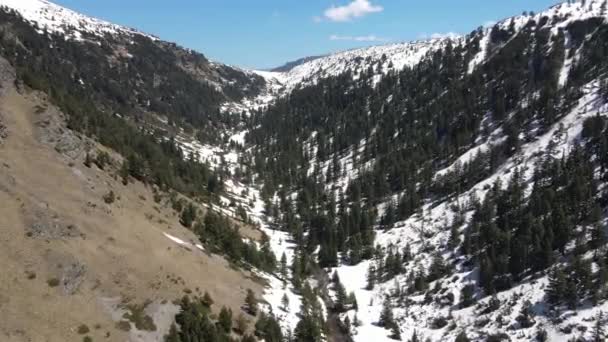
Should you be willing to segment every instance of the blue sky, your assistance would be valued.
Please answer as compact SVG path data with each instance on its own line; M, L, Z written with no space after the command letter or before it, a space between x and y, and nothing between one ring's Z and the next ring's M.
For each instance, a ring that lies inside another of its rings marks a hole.
M201 52L213 60L249 68L270 68L301 57L322 54L367 45L413 40L434 34L457 33L467 33L481 25L527 11L541 11L560 0L257 0L90 0L54 0L59 4L83 13L139 29Z

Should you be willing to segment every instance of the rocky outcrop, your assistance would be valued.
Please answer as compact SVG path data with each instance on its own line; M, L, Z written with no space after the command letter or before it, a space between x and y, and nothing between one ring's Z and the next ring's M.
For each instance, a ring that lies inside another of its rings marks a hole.
M13 86L15 81L16 76L15 71L8 61L0 57L0 97L4 95L7 89ZM3 122L3 116L0 111L0 145L8 136L8 130L6 126Z

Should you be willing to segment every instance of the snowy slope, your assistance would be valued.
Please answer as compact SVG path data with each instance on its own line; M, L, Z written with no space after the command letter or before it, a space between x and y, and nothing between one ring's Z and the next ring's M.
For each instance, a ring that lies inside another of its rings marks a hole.
M156 38L133 29L111 23L84 15L44 0L0 0L0 5L14 10L30 23L37 24L41 31L45 29L50 32L64 34L69 37L78 40L82 39L82 34L85 33L100 37L108 34L143 35L156 40Z
M452 223L455 217L454 206L457 202L466 207L472 195L482 200L492 184L498 179L507 184L513 170L519 167L526 182L532 179L534 166L542 157L537 152L546 150L550 144L554 144L553 156L557 158L570 152L571 148L580 138L584 120L595 115L608 116L608 104L600 97L598 83L593 82L584 87L584 95L576 106L547 132L533 141L522 146L521 152L504 163L495 174L475 185L458 197L444 202L428 202L423 205L421 212L403 221L395 223L391 230L377 230L376 244L387 249L392 246L398 250L409 244L415 257L408 265L408 271L428 268L432 255L424 246L432 246L447 257L452 254L444 248L448 240L450 233L446 223ZM451 341L462 329L432 328L431 323L435 317L452 317L459 328L466 328L470 339L484 341L483 335L505 330L497 321L513 322L518 315L523 302L527 300L532 303L538 324L528 329L506 329L511 341L531 341L539 325L547 330L552 341L564 341L571 337L559 331L570 326L585 326L587 330L577 335L590 338L595 318L600 311L608 311L608 303L595 307L586 306L576 311L562 312L560 324L553 324L549 319L545 310L544 291L548 279L544 277L527 280L509 290L499 294L498 298L503 304L500 310L480 316L478 307L459 309L453 305L443 306L434 303L426 303L423 296L409 297L412 301L406 305L394 302L394 313L404 337L408 338L416 331L418 336L437 341L448 337ZM366 290L368 266L372 261L367 261L355 266L342 266L335 268L347 290L355 292L359 306L357 317L361 325L355 329L354 337L357 342L369 341L372 336L377 341L392 341L389 331L374 325L379 319L385 294L394 292L396 286L406 287L407 275L401 275L385 283L378 284L372 291ZM444 294L451 293L458 304L462 287L476 280L476 273L458 267L447 281L443 281ZM480 319L487 319L490 323L480 329L471 329ZM355 311L349 311L349 320L354 321ZM480 307L487 304L490 298L484 298ZM469 219L472 214L471 209L464 214Z
M223 111L237 113L260 109L269 105L275 98L289 94L296 87L314 84L320 79L339 75L349 70L353 72L355 79L360 72L365 72L371 67L377 75L375 82L379 81L382 76L391 70L398 71L406 67L413 67L431 52L435 51L444 47L449 43L456 45L466 42L464 36L451 35L445 37L402 43L375 46L356 49L340 52L316 58L297 65L285 72L269 71L250 71L265 78L267 83L267 89L257 96L245 99L239 103L230 102L223 105ZM552 27L552 34L557 34L559 30L567 27L570 23L595 17L604 17L608 16L604 0L586 0L560 3L543 12L535 13L529 13L505 19L495 24L499 27L506 30L512 25L515 30L521 30L527 22L532 19L539 22L545 17L549 19ZM488 47L493 26L484 28L480 33L480 51L472 59L469 66L470 72L488 58ZM564 74L565 76L572 61L568 58Z
M399 71L405 68L414 66L431 52L444 48L448 43L457 44L464 38L457 36L439 38L403 43L375 46L344 51L313 59L298 65L285 72L267 71L249 71L265 78L267 85L266 90L257 96L245 99L237 103L225 103L223 111L237 113L260 109L269 105L275 98L287 95L294 89L301 86L313 85L321 79L339 75L347 71L352 71L356 79L360 73L365 72L372 68L376 76L373 81L378 82L382 76L391 71Z
M532 341L540 327L547 330L549 341L565 341L576 336L590 340L595 320L599 313L608 311L608 303L593 307L587 305L575 311L565 310L555 322L546 311L545 297L546 275L535 279L527 279L507 291L501 292L497 297L501 304L495 312L482 313L491 298L487 297L480 300L479 305L459 310L457 305L444 306L426 302L424 296L410 297L408 303L392 302L393 311L405 341L416 331L421 341L426 339L452 341L464 327L472 340L483 341L488 334L506 332L511 341ZM453 256L445 247L450 234L446 227L454 220L456 213L452 210L457 204L466 208L471 195L482 200L491 184L500 179L506 184L514 168L521 171L525 181L531 181L534 166L540 162L538 151L544 151L552 145L555 158L568 154L573 146L579 141L584 120L595 115L608 116L608 106L598 92L598 84L595 80L582 89L583 95L576 106L546 132L523 145L520 153L506 161L493 175L473 186L458 197L447 201L425 202L419 214L397 223L389 230L378 230L375 242L381 247L401 250L407 243L416 257L408 266L408 271L427 270L432 256L429 250L439 250L445 258ZM264 98L250 99L240 109L258 109L272 102L273 96L283 96L300 85L313 84L321 78L337 75L347 70L363 71L379 64L378 77L389 70L388 65L391 61L395 69L416 65L428 52L445 45L449 39L382 46L348 51L313 60L295 67L287 72L265 72L261 74L275 87ZM337 271L348 292L354 291L359 305L358 313L352 310L347 313L351 322L355 322L355 314L359 324L353 327L354 340L358 342L377 341L395 341L389 337L391 332L377 326L384 298L398 287L406 286L406 275L401 275L386 283L379 284L371 291L365 290L368 265L375 261L366 261L354 266L340 266L327 272ZM506 19L496 24L505 30L512 26L519 31L531 20L540 21L547 17L553 35L575 21L607 16L605 0L587 0L560 4L540 13L523 15ZM461 288L476 281L478 273L459 266L450 277L442 280L444 294L453 293L455 304L460 301ZM454 164L436 173L437 177L470 160L479 153L487 152L491 146L504 142L504 132L499 128L470 150L463 153ZM339 157L340 170L345 170L345 175L336 181L326 184L326 189L344 189L350 180L357 177L359 171L352 168L352 150ZM492 57L489 47L491 27L479 31L480 51L471 61L469 72ZM533 328L506 327L515 321L525 301L532 303L536 323ZM576 51L567 51L559 85L566 84L570 67L577 56ZM457 327L432 328L432 321L438 317L451 317ZM325 174L332 156L325 161L313 160L309 166L309 172L318 167ZM316 155L312 139L304 144L310 155ZM380 217L387 203L383 203L377 207ZM473 211L469 210L463 215L469 221ZM577 329L572 333L564 333L573 327ZM566 37L566 49L570 48ZM387 61L381 61L385 53ZM431 283L431 289L438 283ZM453 42L462 38L452 38ZM365 140L359 146L364 147Z

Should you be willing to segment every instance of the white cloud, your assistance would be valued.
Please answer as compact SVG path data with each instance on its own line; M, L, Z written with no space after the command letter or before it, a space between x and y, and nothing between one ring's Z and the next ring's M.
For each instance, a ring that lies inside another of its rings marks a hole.
M332 35L328 38L333 41L347 41L368 42L387 42L391 40L383 37L379 37L375 35L355 36Z
M345 22L350 21L355 18L359 18L372 13L383 12L383 7L378 5L374 5L368 0L355 0L344 6L333 6L325 10L323 17L328 20L336 22ZM322 18L316 17L315 22Z
M456 38L460 36L458 33L452 32L449 32L445 33L436 33L428 34L424 33L419 35L419 39L435 39L452 38Z

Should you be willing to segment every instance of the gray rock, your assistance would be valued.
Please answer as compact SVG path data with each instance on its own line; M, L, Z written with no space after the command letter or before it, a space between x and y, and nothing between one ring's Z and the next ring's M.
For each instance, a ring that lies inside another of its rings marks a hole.
M84 264L78 263L74 263L65 267L62 274L61 283L62 289L65 295L71 295L75 293L78 289L85 279L86 273L86 268Z
M26 218L29 223L27 233L26 231L28 237L53 240L58 239L73 238L82 236L78 228L74 225L64 223L59 217L59 216L53 213L47 208L43 208L39 209L36 209L32 214L26 213Z

